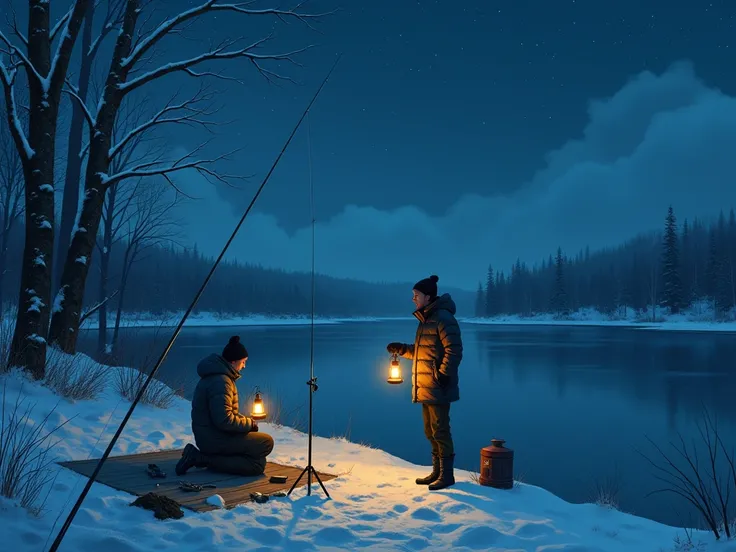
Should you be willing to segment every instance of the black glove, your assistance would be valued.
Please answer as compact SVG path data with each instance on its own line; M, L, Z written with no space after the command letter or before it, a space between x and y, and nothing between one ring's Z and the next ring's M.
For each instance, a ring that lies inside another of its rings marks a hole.
M443 374L439 374L438 377L438 381L441 387L443 387L443 388L448 386L450 382L450 377L447 375Z
M393 354L401 355L405 352L405 348L404 344L397 342L393 342L389 344L388 344L386 350L387 348L388 353Z
M251 426L252 427L251 431L254 432L258 432L259 430L257 423L254 421L252 421Z

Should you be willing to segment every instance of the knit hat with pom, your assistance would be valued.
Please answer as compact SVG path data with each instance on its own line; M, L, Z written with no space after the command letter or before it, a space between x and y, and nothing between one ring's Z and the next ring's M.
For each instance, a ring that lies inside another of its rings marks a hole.
M436 275L431 275L430 277L419 281L413 287L413 289L425 294L434 299L437 295L437 283L440 278Z
M232 336L222 352L222 357L229 362L239 361L248 357L248 352L242 343L240 343L240 336Z

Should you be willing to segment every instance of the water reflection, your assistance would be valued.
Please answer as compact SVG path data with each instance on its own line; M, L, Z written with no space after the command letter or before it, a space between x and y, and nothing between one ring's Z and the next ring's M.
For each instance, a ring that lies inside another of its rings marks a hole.
M622 478L620 500L624 510L672 524L686 522L691 509L666 495L645 498L657 486L651 471L635 450L651 451L647 437L664 446L680 432L689 440L697 435L696 425L705 404L719 419L729 448L733 440L736 411L732 406L736 380L730 366L736 355L736 342L730 334L654 331L626 328L531 326L477 326L466 324L463 328L466 353L461 369L461 401L452 406L452 424L456 442L458 468L478 470L479 450L495 437L504 438L516 452L516 473L572 502L590 501L596 483L618 472ZM416 323L400 321L317 327L314 359L320 388L315 397L315 432L325 437L349 433L354 440L377 446L412 462L427 464L428 448L422 432L420 409L410 402L409 385L389 386L385 382L388 359L384 344L396 340L411 341ZM244 396L256 382L272 397L278 396L295 423L306 421L309 367L309 328L300 327L254 327L246 328L185 328L160 373L167 383L189 377L184 394L190 396L197 378L194 372L197 361L208 353L219 351L233 332L242 335L252 358L241 386ZM127 335L129 357L148 349L153 331ZM80 338L81 350L93 350L96 337L87 333ZM161 331L153 357L158 357L170 333Z

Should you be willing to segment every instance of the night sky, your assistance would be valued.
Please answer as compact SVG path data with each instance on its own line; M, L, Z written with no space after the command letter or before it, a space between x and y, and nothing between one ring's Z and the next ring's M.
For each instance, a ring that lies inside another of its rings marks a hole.
M180 183L201 199L182 209L188 239L206 253L217 254L338 52L345 55L310 115L317 224L317 270L328 274L372 280L413 281L434 272L441 283L474 289L490 263L504 270L518 257L532 265L561 247L571 256L588 244L592 249L618 244L639 232L661 226L670 203L679 217L712 216L736 203L734 182L736 131L736 67L732 43L735 6L734 2L625 0L401 1L346 2L315 0L303 6L314 13L340 9L315 24L319 33L296 21L284 24L267 17L209 16L187 30L187 39L170 39L166 59L199 53L210 39L242 36L252 41L274 30L274 39L262 51L284 51L314 43L314 48L295 57L303 66L270 66L298 81L270 85L246 63L218 65L246 83L218 82L224 117L237 122L219 129L210 149L216 152L244 148L225 169L255 176L239 189L209 185L193 174L180 177ZM309 179L306 123L295 138L231 251L239 260L299 270L309 270ZM191 78L171 78L146 91L153 105L162 102L176 86L192 86ZM203 137L178 130L171 133L171 148L192 148ZM176 6L199 3L167 1L157 18L174 12ZM255 8L275 5L263 0Z

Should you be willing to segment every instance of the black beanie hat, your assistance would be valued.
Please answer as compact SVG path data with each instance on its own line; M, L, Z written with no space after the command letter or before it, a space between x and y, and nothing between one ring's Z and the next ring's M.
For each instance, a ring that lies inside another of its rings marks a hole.
M436 275L431 275L430 277L419 281L412 288L433 298L437 296L437 283L440 278Z
M222 357L229 362L238 361L248 357L248 352L242 343L240 343L240 336L232 336L222 352Z

